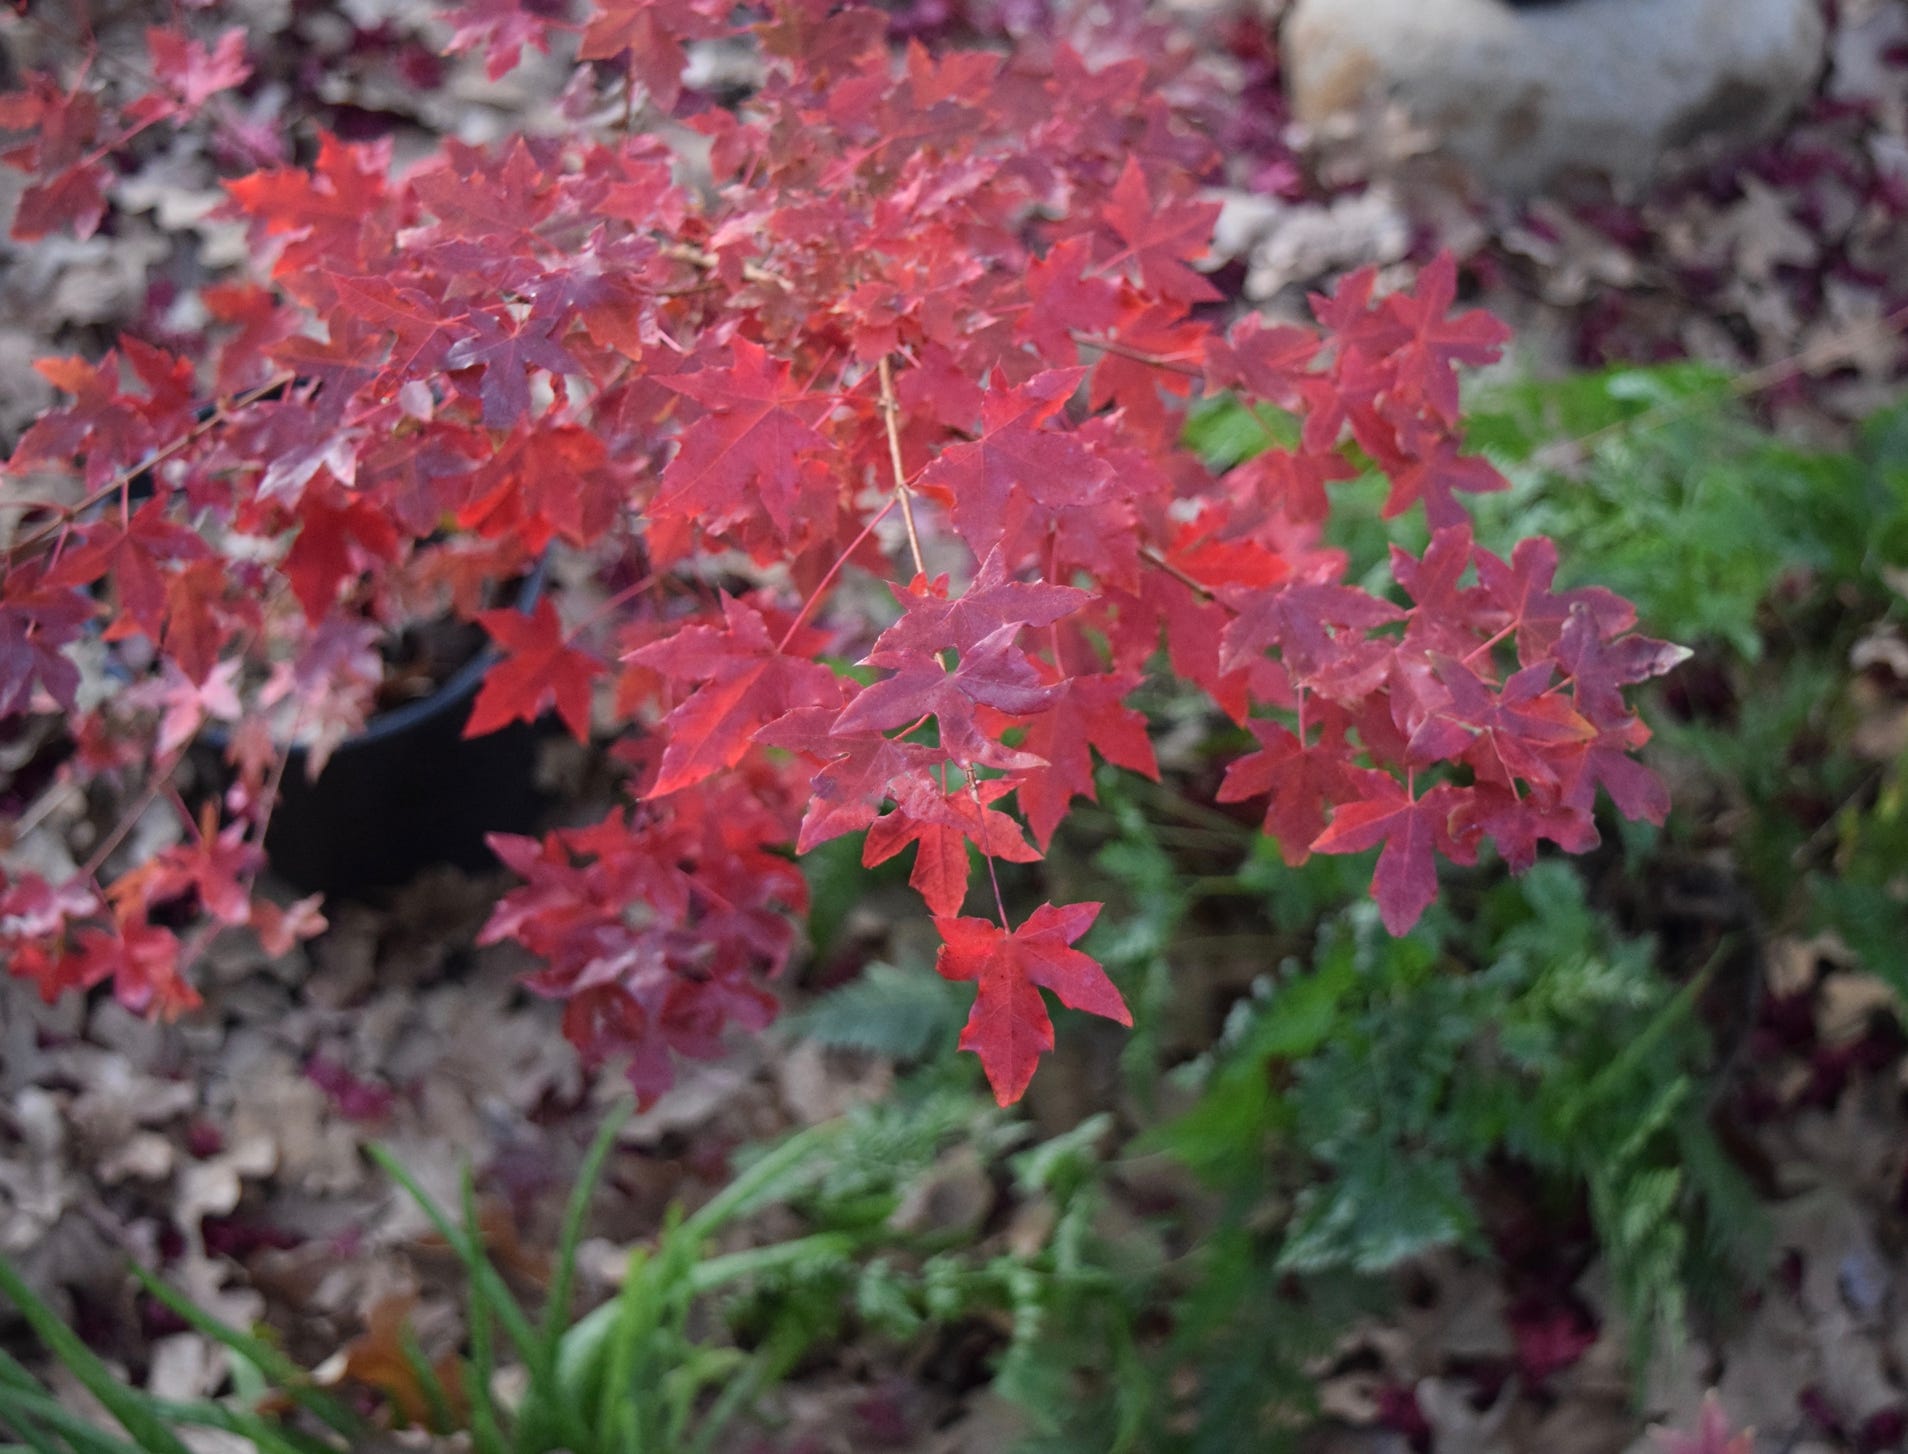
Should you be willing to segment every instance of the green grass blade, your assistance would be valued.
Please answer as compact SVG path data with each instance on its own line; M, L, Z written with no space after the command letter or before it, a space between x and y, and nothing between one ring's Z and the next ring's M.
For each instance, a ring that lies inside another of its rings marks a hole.
M337 1399L310 1384L308 1375L299 1365L263 1339L237 1329L209 1313L145 1269L134 1264L131 1272L149 1294L194 1329L254 1366L280 1392L343 1437L354 1447L370 1440L370 1428Z
M682 1224L682 1234L698 1245L728 1221L753 1209L757 1201L772 1191L803 1162L814 1159L818 1176L823 1165L818 1153L845 1131L846 1121L838 1120L815 1125L793 1136L763 1156Z
M465 1386L471 1412L471 1428L479 1449L501 1451L506 1447L491 1394L491 1381L495 1368L495 1352L491 1308L474 1278L469 1285L468 1334L472 1353L464 1369ZM461 1180L462 1213L467 1234L475 1242L481 1233L473 1183L467 1169Z
M47 1393L45 1386L11 1355L0 1349L0 1387L10 1387L33 1393Z
M175 1425L216 1429L250 1440L261 1454L338 1454L337 1447L276 1423L265 1416L206 1400L175 1402L155 1400L153 1406L156 1412Z
M408 1322L398 1331L399 1350L427 1405L430 1432L436 1435L445 1435L453 1432L457 1425L446 1389L426 1356Z
M25 1440L39 1454L141 1454L139 1448L104 1431L62 1405L47 1392L31 1393L10 1387L0 1393L0 1420ZM48 1429L60 1435L58 1442L49 1435Z
M809 1264L833 1264L851 1256L869 1239L854 1233L842 1232L821 1232L788 1241L696 1260L686 1273L688 1290L695 1295L701 1295L732 1282Z
M2 1447L8 1450L23 1450L33 1454L69 1454L68 1450L56 1444L22 1411L0 1400L0 1429L28 1442L21 1444L10 1444Z
M531 1372L532 1387L553 1390L557 1387L555 1359L545 1357L545 1348L536 1330L485 1254L479 1237L454 1223L386 1147L374 1143L365 1149L372 1160L413 1199L463 1263L469 1280L473 1318L480 1304L496 1319ZM559 1401L556 1410L565 1443L574 1449L583 1447L588 1431L577 1410Z
M543 1318L542 1334L548 1361L554 1366L559 1343L567 1326L575 1272L575 1259L591 1197L600 1179L616 1137L634 1108L627 1098L612 1109L588 1147L562 1223L553 1278Z
M190 1449L153 1416L143 1397L119 1380L27 1285L4 1259L0 1259L0 1293L16 1305L39 1339L126 1430L146 1454L191 1454Z
M616 1302L607 1345L596 1426L599 1446L606 1450L623 1450L635 1454L651 1454L650 1441L642 1431L656 1422L655 1409L642 1407L660 1392L648 1381L638 1380L636 1372L639 1357L654 1340L657 1324L655 1277L648 1254L638 1248L632 1252Z
M541 1343L523 1311L484 1254L479 1240L454 1223L385 1147L374 1143L365 1149L372 1160L416 1202L463 1263L470 1278L473 1297L480 1297L488 1304L521 1356L534 1366L540 1361Z
M15 1392L37 1397L51 1397L43 1385L22 1365L0 1348L0 1424L25 1441L35 1454L65 1454L28 1415L20 1411L17 1400L9 1404L4 1395Z

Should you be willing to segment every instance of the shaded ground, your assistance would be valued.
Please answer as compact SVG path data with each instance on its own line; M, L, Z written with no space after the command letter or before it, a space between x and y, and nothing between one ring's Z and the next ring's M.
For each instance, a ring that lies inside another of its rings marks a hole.
M126 1287L121 1259L136 1254L229 1321L277 1327L290 1354L350 1386L377 1378L378 1320L405 1311L428 1349L456 1335L455 1264L419 1214L360 1155L366 1142L381 1141L441 1200L453 1204L465 1158L477 1169L491 1252L526 1288L536 1286L583 1147L614 1084L586 1090L548 1007L515 988L525 963L509 946L471 946L496 884L441 874L403 893L388 912L344 908L324 941L272 963L237 950L220 959L201 1015L166 1028L135 1021L109 1002L42 1007L11 982L0 998L0 1249L71 1309L74 1325L151 1388L179 1398L215 1390L225 1368L211 1346ZM1776 1279L1727 1322L1658 1361L1639 1410L1631 1404L1624 1339L1581 1226L1543 1226L1505 1236L1502 1265L1442 1255L1405 1272L1399 1313L1354 1332L1316 1370L1328 1422L1306 1444L1323 1454L1416 1449L1597 1454L1634 1447L1647 1418L1691 1425L1703 1388L1718 1386L1733 1421L1763 1430L1762 1449L1885 1450L1901 1441L1908 1345L1902 1037L1889 991L1838 964L1833 946L1780 941L1769 948L1760 1016L1719 1095L1748 1103L1761 1129L1738 1149L1768 1197ZM825 1119L887 1088L888 1067L772 1035L685 1076L682 1088L623 1132L581 1264L587 1302L611 1292L622 1249L653 1237L671 1199L696 1204L724 1181L735 1147ZM771 1407L789 1422L779 1449L811 1451L994 1449L1014 1417L973 1384L1000 1336L981 1324L910 1347L850 1346L814 1358ZM986 1226L1010 1229L1013 1208L958 1156L927 1178L953 1220L990 1206ZM1160 1211L1160 1181L1115 1174L1108 1235ZM1095 1074L1076 1054L1047 1092L1061 1101Z

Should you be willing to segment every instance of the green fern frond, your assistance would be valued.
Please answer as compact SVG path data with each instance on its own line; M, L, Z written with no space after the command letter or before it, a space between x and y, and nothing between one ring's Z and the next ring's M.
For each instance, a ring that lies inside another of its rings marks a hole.
M915 1061L953 1041L968 1011L961 990L928 971L907 971L879 961L868 966L860 978L824 996L787 1020L791 1030L830 1048L854 1050L902 1062Z

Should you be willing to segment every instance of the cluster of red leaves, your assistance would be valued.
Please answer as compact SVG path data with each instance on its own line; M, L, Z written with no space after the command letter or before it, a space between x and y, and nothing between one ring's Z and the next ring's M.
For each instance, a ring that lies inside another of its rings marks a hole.
M272 265L270 279L206 290L213 326L193 359L127 341L105 360L42 365L72 400L34 425L5 467L8 477L69 482L15 538L0 586L0 713L78 708L75 655L100 619L140 666L139 684L78 712L79 772L165 777L202 722L232 723L226 818L98 890L103 854L64 885L23 877L0 888L0 952L50 992L111 977L129 1003L187 1004L182 940L149 911L192 894L211 927L268 920L244 890L290 732L350 730L369 704L365 655L379 628L437 601L483 623L501 647L470 730L556 710L580 739L604 727L631 768L632 805L591 827L497 845L521 878L488 926L546 961L533 986L568 1001L567 1033L591 1059L624 1054L643 1095L668 1085L673 1056L712 1054L723 1025L764 1023L773 1009L757 978L787 961L804 885L784 853L864 830L867 864L913 849L913 878L943 936L940 973L978 986L963 1046L977 1052L1001 1101L1019 1097L1053 1033L1041 995L1124 1022L1121 996L1076 942L1099 906L1042 906L1022 923L965 916L972 859L1038 860L1075 797L1093 795L1092 757L1156 776L1146 720L1127 700L1159 662L1260 741L1227 772L1222 799L1260 798L1287 859L1383 846L1372 887L1389 928L1403 933L1435 895L1435 858L1471 862L1487 839L1518 869L1543 841L1584 849L1600 785L1626 814L1662 819L1663 790L1630 754L1648 736L1622 691L1675 662L1607 591L1553 589L1554 551L1529 540L1506 561L1474 547L1459 494L1503 485L1461 442L1455 368L1495 358L1504 333L1482 313L1453 314L1455 268L1434 264L1414 292L1378 297L1367 273L1316 302L1318 329L1217 322L1200 272L1216 209L1196 196L1212 147L1172 115L1145 59L1090 65L1064 44L1002 53L893 51L879 11L779 0L754 21L719 0L602 0L581 41L663 111L676 104L684 44L749 34L766 71L745 105L682 118L706 143L708 187L656 135L589 132L480 150L452 142L397 177L387 148L322 140L315 165L262 171L227 184ZM1396 600L1354 586L1320 528L1357 452L1391 480L1388 516L1422 504L1435 533L1423 558L1395 557ZM629 584L584 626L486 608L483 590L557 542ZM1220 393L1303 417L1302 440L1216 474L1180 444L1189 404ZM494 70L559 28L507 2L462 10L456 46L485 49ZM43 175L73 159L46 141L16 161Z

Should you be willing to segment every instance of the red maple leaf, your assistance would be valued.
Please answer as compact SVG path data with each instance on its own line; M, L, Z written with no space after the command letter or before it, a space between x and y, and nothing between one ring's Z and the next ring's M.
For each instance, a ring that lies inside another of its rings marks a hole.
M652 792L658 795L678 791L740 761L753 744L758 729L790 712L840 700L835 676L826 666L806 656L784 654L778 649L760 613L744 602L724 596L725 627L691 626L631 654L630 658L675 680L704 683L666 717L669 738Z
M373 562L397 560L402 546L396 528L374 501L360 496L347 496L335 490L308 492L299 504L300 529L280 566L312 624L321 620L335 603L339 587Z
M936 915L957 915L965 899L971 870L967 846L971 842L985 855L1013 862L1036 862L1040 857L1012 817L986 805L1013 790L1013 784L997 778L946 791L926 773L903 776L890 789L897 808L873 823L864 844L862 863L871 867L894 856L911 843L918 845L909 881Z
M1594 807L1599 786L1605 791L1625 818L1663 824L1670 808L1669 793L1658 775L1631 755L1649 739L1650 733L1640 720L1633 719L1625 726L1600 732L1594 740L1571 749L1561 767L1559 792L1565 805L1587 815Z
M468 324L483 327L466 312L448 312L442 303L417 289L399 286L387 278L374 275L356 276L334 271L325 279L339 300L333 316L346 315L356 327L389 330L396 342L386 367L399 378L429 377L439 366L449 366L445 356L454 342L460 342L459 331Z
M1166 401L1188 394L1202 370L1207 327L1186 317L1183 303L1154 302L1136 310L1127 310L1113 334L1117 347L1094 365L1089 391L1089 407L1098 412L1110 404L1121 410L1122 433L1146 446L1154 459L1176 447L1184 417Z
M1291 452L1276 448L1263 451L1233 468L1226 476L1226 484L1235 489L1249 489L1255 498L1282 510L1290 521L1301 524L1325 520L1331 509L1326 484L1358 478L1358 471L1337 451L1316 452L1308 451Z
M1230 763L1215 798L1218 802L1238 802L1269 793L1263 830L1277 840L1284 862L1293 867L1303 864L1326 825L1326 811L1339 801L1350 779L1350 764L1341 738L1305 745L1294 733L1276 723L1255 718L1246 724L1260 743L1260 750Z
M458 0L442 7L440 13L457 26L445 48L453 54L479 48L484 51L486 76L492 81L498 80L520 63L523 47L529 45L547 54L549 47L549 32L555 22L546 14L538 13L541 7L526 5L523 0Z
M1145 714L1124 704L1124 699L1140 682L1137 671L1112 674L1073 677L1058 683L1058 692L1048 709L1027 723L1022 749L1045 761L1043 766L1026 768L1016 777L1018 802L1038 843L1045 850L1074 795L1082 795L1095 802L1091 749L1097 749L1106 761L1158 781L1159 773Z
M725 370L706 369L661 380L667 387L697 400L710 412L684 431L679 450L664 471L653 509L660 513L700 518L715 529L746 515L757 498L778 530L788 531L803 487L802 458L829 447L813 424L827 406L793 382L790 367L744 337L732 343L733 364Z
M213 554L202 535L167 517L164 497L155 496L122 523L117 516L107 517L86 530L47 579L53 585L84 585L110 574L116 593L117 617L105 632L106 639L119 639L140 630L154 643L161 641L168 611L166 566L170 563L203 560Z
M595 659L566 644L554 605L547 597L538 601L532 616L508 609L481 613L477 618L506 653L487 673L462 734L468 738L497 730L516 720L534 721L550 702L579 741L589 741L591 688L602 667Z
M949 761L945 750L883 736L879 732L837 733L831 729L840 712L833 707L798 709L757 732L758 743L802 752L825 764L810 782L812 795L800 827L795 849L804 854L820 844L872 824L900 781Z
M1314 851L1325 853L1356 853L1384 843L1370 887L1387 930L1394 935L1406 934L1437 895L1435 859L1440 854L1453 862L1467 864L1476 861L1475 838L1460 838L1453 827L1454 817L1466 804L1469 790L1443 784L1414 799L1405 786L1384 772L1362 770L1352 776L1360 796L1337 806L1330 827L1310 845Z
M1111 477L1111 467L1089 455L1079 440L1063 430L1044 426L1073 394L1086 370L1076 368L1045 372L1018 386L994 388L984 396L982 435L975 441L948 446L922 473L916 486L929 497L950 504L953 524L977 555L988 555L1011 530L1029 488L1089 496Z
M1321 686L1356 676L1362 689L1353 688L1347 695L1361 695L1382 676L1386 650L1378 643L1365 641L1364 632L1404 618L1397 607L1354 586L1301 581L1266 589L1236 589L1225 594L1239 614L1225 629L1221 644L1223 666L1230 668L1275 645L1285 665L1295 675L1316 679ZM1361 681L1370 668L1378 673L1370 685ZM1360 651L1361 646L1379 649Z
M1072 350L1072 333L1077 330L1095 334L1112 326L1120 318L1119 287L1117 281L1091 274L1090 242L1082 236L1055 243L1044 256L1030 261L1025 279L1032 303L1018 324L1019 333L1032 342L1044 358L1066 358Z
M227 634L227 618L218 610L225 599L230 583L221 562L214 558L195 561L166 577L166 625L164 642L167 652L190 681L203 682L212 670ZM257 609L250 598L242 597L241 615Z
M952 982L976 981L977 996L960 1039L960 1048L977 1054L1000 1106L1020 1100L1043 1053L1054 1048L1053 1027L1039 990L1052 991L1065 1005L1130 1026L1133 1021L1121 995L1093 958L1069 947L1089 929L1102 906L1099 902L1058 906L1043 904L1017 929L1010 933L987 919L936 917L935 923L944 943L936 962L937 972Z
M1459 838L1474 830L1491 838L1507 868L1514 874L1524 874L1534 863L1539 842L1552 841L1568 853L1580 853L1596 846L1600 837L1590 812L1554 802L1554 794L1533 792L1520 796L1509 790L1486 785L1478 788L1453 827Z
M1462 758L1471 764L1479 780L1509 786L1513 778L1548 787L1557 779L1549 758L1564 748L1592 740L1597 733L1562 694L1549 689L1555 672L1548 662L1515 672L1496 694L1459 659L1434 655L1429 665L1399 657L1392 672L1392 718L1407 737L1405 761L1415 767Z
M32 139L0 156L6 163L35 177L20 196L10 235L20 241L36 240L68 227L82 240L92 235L103 218L111 169L95 152L104 117L98 98L81 86L64 92L51 77L37 73L27 76L28 90L0 95L0 129L30 133Z
M1137 262L1145 287L1166 298L1184 303L1217 301L1221 295L1187 263L1208 253L1213 224L1220 212L1218 204L1196 203L1177 198L1156 204L1140 163L1130 154L1101 214L1126 245L1103 263L1109 269L1130 259Z
M1460 455L1456 442L1448 437L1437 438L1428 454L1408 456L1388 467L1391 489L1381 511L1382 518L1394 518L1422 499L1427 523L1436 531L1468 524L1468 511L1455 499L1454 491L1485 493L1509 489L1509 481L1483 457Z
M530 407L528 371L536 366L557 374L582 372L579 363L550 336L555 320L533 315L520 321L481 310L465 320L476 336L461 339L444 354L444 366L451 370L482 368L481 396L484 422L489 428L509 428L527 415Z
M1405 333L1405 339L1392 349L1397 379L1423 399L1447 427L1458 421L1459 397L1455 368L1457 364L1481 365L1495 361L1510 335L1506 326L1483 310L1471 310L1454 317L1448 316L1456 295L1456 264L1450 253L1443 252L1421 270L1414 290L1394 293L1385 299L1381 312Z
M1589 611L1602 635L1616 635L1635 624L1635 609L1613 593L1597 586L1558 592L1551 590L1559 561L1556 546L1548 538L1536 537L1518 541L1508 563L1487 550L1477 549L1474 554L1479 584L1488 600L1508 618L1505 624L1515 629L1518 655L1523 666L1547 659L1574 607L1581 606Z
M94 235L103 219L107 205L106 188L112 175L103 163L82 163L58 171L24 188L16 208L10 234L17 241L35 241L68 229L82 241Z
M609 452L600 436L580 427L552 426L538 422L520 427L470 476L471 496L456 512L457 523L489 539L515 539L527 553L538 554L555 534L580 547L608 535L622 501L620 479L609 466Z
M129 1011L169 1019L201 1003L198 994L180 973L181 942L172 931L146 923L141 912L124 915L111 930L91 928L81 931L75 950L61 969L65 984L87 988L111 979L116 1000Z
M611 60L624 54L632 78L644 86L654 107L665 113L674 111L681 92L681 76L687 60L683 41L720 35L725 28L718 13L708 4L663 3L659 0L596 0L578 51L579 60Z
M1228 334L1213 333L1207 339L1205 353L1206 385L1211 392L1240 389L1254 397L1294 408L1300 396L1298 391L1322 345L1316 330L1288 325L1270 325L1255 311L1234 325Z
M865 663L880 666L909 666L921 655L950 649L965 652L1009 623L1045 627L1072 613L1091 599L1086 591L1044 582L1030 583L1007 579L1000 551L990 551L967 590L957 597L948 597L945 576L931 584L919 577L906 588L890 587L906 614L879 636Z
M950 671L932 654L897 651L880 652L882 660L868 659L872 664L898 667L894 675L861 689L834 723L836 732L886 731L931 715L936 718L942 743L960 762L976 762L1003 768L1032 765L1037 759L1004 747L987 735L976 719L976 706L985 706L1010 716L1026 715L1046 707L1059 689L1044 681L1027 656L1013 643L1021 628L1011 622L962 651L958 664Z
M215 805L208 801L193 842L173 845L114 882L109 893L122 919L135 912L142 917L155 905L195 891L201 906L222 922L234 926L249 921L251 909L250 881L264 865L264 850L246 839L247 825L236 821L219 830L215 821Z
M27 580L24 572L0 596L0 719L28 709L33 697L33 686L38 683L62 710L72 711L80 683L79 669L63 650L80 635L82 625L95 614L92 600L78 591L53 589Z
M168 29L153 26L147 30L148 53L154 77L176 95L179 104L165 107L169 111L197 112L211 96L242 84L252 75L252 68L246 57L246 32L237 26L224 31L212 47Z
M359 262L360 239L386 204L389 150L372 145L353 145L321 131L317 164L311 169L288 167L262 170L222 184L235 203L271 236L293 235L297 240L274 265L274 274L282 278L323 263L330 269L343 269L346 261ZM347 270L362 273L364 266Z
M225 395L235 394L270 373L265 351L288 336L296 326L296 319L283 308L273 291L252 282L228 282L208 285L201 290L200 298L209 314L220 323L238 328L218 346L217 391Z
M1435 531L1421 558L1414 559L1398 545L1391 546L1391 576L1413 602L1404 640L1408 647L1467 659L1481 644L1476 635L1488 614L1488 602L1482 588L1460 584L1472 561L1473 541L1469 523Z
M69 469L72 455L83 451L86 457L85 478L89 489L100 490L118 473L146 450L152 433L139 414L137 402L120 391L121 360L117 351L110 350L96 363L77 356L41 358L33 367L55 387L74 396L71 406L47 411L24 432L8 464L16 472L36 463L62 460Z
M1569 674L1579 711L1601 728L1616 728L1631 718L1620 689L1669 672L1693 655L1688 648L1633 634L1611 640L1600 630L1601 624L1588 606L1574 605L1553 649L1555 658Z

